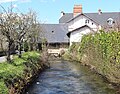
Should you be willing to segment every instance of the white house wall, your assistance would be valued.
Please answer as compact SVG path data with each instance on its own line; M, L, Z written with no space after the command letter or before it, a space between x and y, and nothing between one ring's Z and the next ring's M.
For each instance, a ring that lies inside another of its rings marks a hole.
M68 31L71 31L76 29L85 25L87 25L95 31L97 31L98 27L98 26L95 22L83 15L82 15L78 17L68 23ZM87 19L88 21L89 19L89 23L85 23Z
M92 31L87 27L85 27L83 28L73 32L71 32L70 37L70 45L71 47L72 43L81 42L82 36L90 33L90 32L94 32Z

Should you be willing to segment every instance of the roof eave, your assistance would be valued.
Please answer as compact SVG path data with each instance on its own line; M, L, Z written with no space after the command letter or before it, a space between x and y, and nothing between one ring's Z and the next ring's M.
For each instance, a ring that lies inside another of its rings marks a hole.
M85 27L88 27L91 31L95 31L88 26L89 25L84 25L84 26L77 28L76 29L71 31L67 33L67 35L70 39L70 34L75 31L81 29Z
M67 23L71 22L73 20L83 14L82 12L81 14L79 14L66 22Z
M83 15L88 18L94 22L99 26L99 23L98 23L83 13L80 14L74 17L65 23L68 23L82 15Z

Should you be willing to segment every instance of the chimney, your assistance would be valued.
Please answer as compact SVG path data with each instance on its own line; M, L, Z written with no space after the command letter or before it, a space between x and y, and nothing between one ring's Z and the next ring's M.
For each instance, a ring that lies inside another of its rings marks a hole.
M65 15L64 11L61 11L61 17Z
M103 14L102 13L101 9L99 9L98 12L99 15Z
M82 13L82 5L74 5L73 13L74 17L77 15Z

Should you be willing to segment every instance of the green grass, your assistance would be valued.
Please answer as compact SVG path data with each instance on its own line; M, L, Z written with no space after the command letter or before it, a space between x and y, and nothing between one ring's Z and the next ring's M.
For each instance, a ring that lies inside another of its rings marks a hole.
M0 94L8 94L8 89L5 83L7 83L7 80L8 82L14 80L12 79L20 78L24 78L24 69L26 69L26 67L25 63L27 63L28 66L31 59L32 59L36 61L39 59L40 55L39 53L35 52L26 52L22 54L22 58L18 58L18 56L14 56L13 61L12 59L12 63L8 63L6 62L0 63ZM31 64L34 65L35 67L35 64Z

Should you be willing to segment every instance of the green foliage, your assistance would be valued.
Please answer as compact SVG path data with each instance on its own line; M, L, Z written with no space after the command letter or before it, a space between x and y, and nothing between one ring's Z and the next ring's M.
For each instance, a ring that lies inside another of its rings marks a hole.
M18 56L14 56L14 59L13 59L11 64L6 62L0 63L0 94L8 94L8 86L9 86L14 83L14 79L18 79L19 78L24 79L26 75L26 74L25 70L29 70L29 73L33 73L34 70L39 69L40 62L39 64L38 62L40 55L39 53L35 52L25 52L27 53L23 53L22 57L24 58L18 58Z
M39 59L40 55L40 53L36 53L36 51L31 51L33 52L29 52L23 53L22 58L25 60L29 58L32 58Z
M4 81L0 80L0 94L8 94L8 89L5 84Z
M88 65L91 65L95 67L97 71L108 78L111 82L118 83L120 84L120 32L110 31L112 32L105 32L102 30L101 29L100 33L95 33L93 36L92 34L83 36L81 43L80 42L79 46L77 45L73 45L72 47L72 51L77 52L75 51L79 51L75 54L79 55L80 59L80 61Z
M77 50L79 46L79 43L73 43L68 50L68 51L69 52L65 53L65 57L72 60L77 61L79 61L79 57L80 59L78 52L78 50Z

